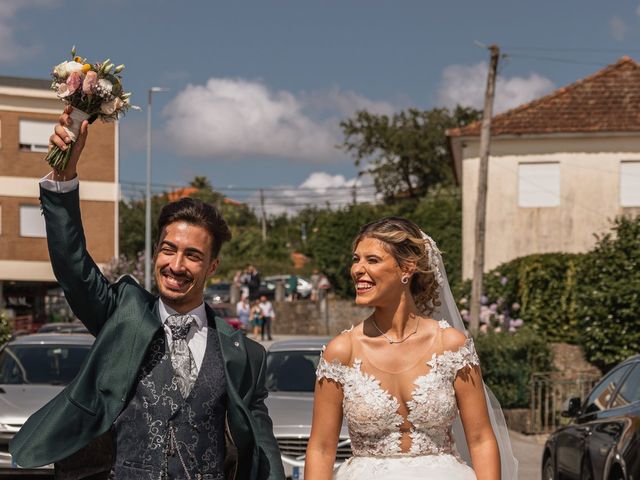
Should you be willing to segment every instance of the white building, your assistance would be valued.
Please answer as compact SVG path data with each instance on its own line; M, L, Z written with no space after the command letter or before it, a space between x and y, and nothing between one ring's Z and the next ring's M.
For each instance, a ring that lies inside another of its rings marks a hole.
M607 231L616 216L640 214L640 65L628 57L623 57L618 62L551 94L496 116L492 120L491 154L489 161L486 236L485 272L502 263L529 254L555 252L585 252L594 246L597 234ZM473 268L476 206L479 158L480 121L466 127L447 131L454 159L456 176L463 189L463 278L471 278Z

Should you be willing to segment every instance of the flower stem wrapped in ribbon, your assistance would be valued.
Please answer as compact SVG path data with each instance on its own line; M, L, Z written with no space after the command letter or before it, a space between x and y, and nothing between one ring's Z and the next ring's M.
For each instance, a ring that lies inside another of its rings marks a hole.
M92 63L87 63L86 59L76 55L76 50L74 46L71 52L72 60L63 62L54 67L52 74L53 81L51 87L63 103L74 107L71 115L72 123L71 127L64 127L72 142L70 146L64 152L54 145L46 156L46 161L59 172L65 170L71 154L73 144L76 140L83 120L87 120L91 123L97 119L107 122L115 121L130 109L140 109L130 104L131 93L123 91L121 73L124 69L124 65L115 66L109 59L102 62Z

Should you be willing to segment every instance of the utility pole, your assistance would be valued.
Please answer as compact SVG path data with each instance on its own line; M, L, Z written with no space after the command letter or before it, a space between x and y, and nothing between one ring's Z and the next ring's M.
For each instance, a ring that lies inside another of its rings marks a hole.
M472 289L470 311L470 322L469 327L473 335L479 331L480 304L483 286L483 277L485 254L486 210L488 179L488 163L490 151L491 129L491 123L495 90L496 77L500 51L498 45L491 45L489 49L491 54L488 74L480 139L480 161L478 173L478 185L476 205L474 262L473 267Z
M260 199L261 209L262 215L261 214L262 231L262 238L263 242L266 242L267 238L266 212L265 207L264 190L260 188Z

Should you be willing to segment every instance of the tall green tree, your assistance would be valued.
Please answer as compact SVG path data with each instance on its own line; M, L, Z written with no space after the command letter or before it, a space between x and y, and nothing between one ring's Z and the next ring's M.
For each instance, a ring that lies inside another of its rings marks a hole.
M413 108L391 115L379 115L364 111L357 112L354 117L340 123L345 139L341 147L353 156L356 166L372 175L376 188L388 201L399 197L420 198L436 185L447 186L454 184L451 159L447 144L446 129L463 126L481 118L481 112L475 109L457 106L453 111L443 108L436 108L425 111Z

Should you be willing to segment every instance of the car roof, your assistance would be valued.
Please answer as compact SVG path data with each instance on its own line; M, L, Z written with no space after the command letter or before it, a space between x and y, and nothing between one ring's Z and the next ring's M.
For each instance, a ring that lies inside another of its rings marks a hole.
M268 348L269 352L289 351L296 350L319 350L331 340L331 337L310 337L310 338L276 341Z
M88 345L92 345L95 339L92 335L84 333L37 333L18 337L8 342L9 345Z

